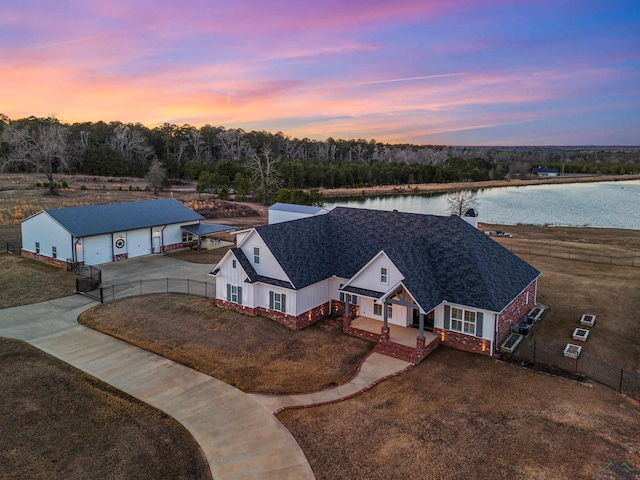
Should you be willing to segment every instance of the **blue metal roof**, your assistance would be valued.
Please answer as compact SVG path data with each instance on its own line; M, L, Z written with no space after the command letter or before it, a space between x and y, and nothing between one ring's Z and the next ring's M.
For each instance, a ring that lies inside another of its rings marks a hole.
M198 222L204 218L175 199L160 199L143 201L57 209L44 211L59 223L75 237L84 237L156 226L187 222Z
M286 211L290 212L307 214L314 215L323 210L323 207L302 205L283 203L275 203L268 209L271 210Z
M223 232L227 232L235 229L236 227L231 226L227 225L206 223L200 223L195 225L190 225L182 227L182 229L197 236L201 236Z

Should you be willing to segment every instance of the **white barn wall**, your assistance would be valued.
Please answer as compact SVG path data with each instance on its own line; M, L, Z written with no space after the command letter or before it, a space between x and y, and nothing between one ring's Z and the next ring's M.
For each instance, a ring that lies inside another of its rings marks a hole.
M129 258L131 258L151 254L152 250L152 243L151 228L145 228L143 229L139 229L127 231L127 245L126 249Z
M40 247L40 255L52 257L52 247L56 246L57 252L57 259L64 260L71 259L73 254L72 235L44 211L32 217L21 222L22 241L24 250L35 253L36 249L35 243L39 241Z
M81 239L81 255L78 249L79 254L77 260L81 262L85 262L85 265L96 265L113 261L113 255L112 234L104 234Z

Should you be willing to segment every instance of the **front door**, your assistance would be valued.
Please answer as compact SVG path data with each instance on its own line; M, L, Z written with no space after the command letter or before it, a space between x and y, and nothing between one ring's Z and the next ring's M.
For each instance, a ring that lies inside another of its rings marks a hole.
M424 322L424 329L427 331L433 332L434 326L434 312L433 310L425 315ZM419 328L419 323L420 313L418 309L413 309L412 327Z

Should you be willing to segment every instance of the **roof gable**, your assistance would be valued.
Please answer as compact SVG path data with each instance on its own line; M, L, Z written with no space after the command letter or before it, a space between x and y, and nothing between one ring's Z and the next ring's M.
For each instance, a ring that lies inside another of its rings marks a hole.
M45 212L76 237L83 237L149 227L186 222L197 222L205 218L174 199L160 199L135 202L131 202L47 210Z

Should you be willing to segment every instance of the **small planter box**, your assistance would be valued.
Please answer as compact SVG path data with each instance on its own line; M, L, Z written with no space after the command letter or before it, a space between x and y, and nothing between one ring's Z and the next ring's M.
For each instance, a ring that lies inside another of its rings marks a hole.
M501 348L501 352L506 353L513 353L517 347L524 337L521 334L511 333L503 343L500 348Z
M567 357L577 359L579 356L581 352L582 348L582 346L577 345L568 343L566 346L563 353L565 357Z
M536 306L531 309L531 310L527 315L527 317L531 317L533 320L533 322L537 322L547 310L546 308L541 305L536 305Z
M580 321L581 325L592 327L594 327L593 326L595 322L596 316L591 314L583 314Z
M585 341L586 341L589 335L589 331L588 329L580 328L576 328L574 331L572 336L574 340Z

